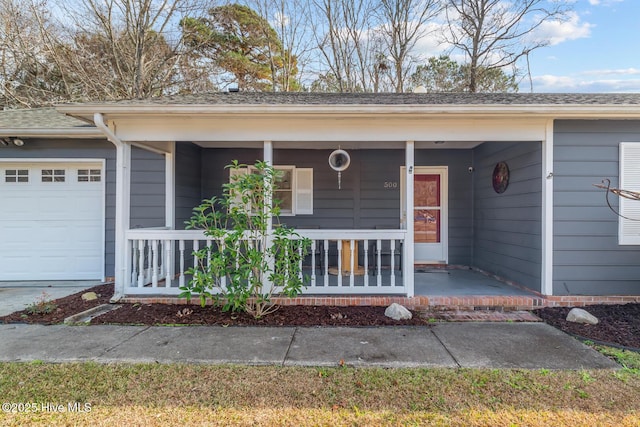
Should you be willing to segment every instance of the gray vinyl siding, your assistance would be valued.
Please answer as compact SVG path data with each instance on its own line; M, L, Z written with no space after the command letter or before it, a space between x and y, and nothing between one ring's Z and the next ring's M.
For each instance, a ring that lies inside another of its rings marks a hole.
M516 143L488 142L474 148L474 157L474 263L477 267L510 280L537 291L541 291L541 205L542 201L541 188L541 142L520 142ZM492 176L495 165L501 161L507 162L510 170L510 178L507 190L501 194L497 194L492 187Z
M619 142L640 142L640 121L588 120L557 120L554 125L554 216L553 295L637 295L640 290L640 246L618 246L618 217L606 205L605 192L592 186L606 178L611 179L612 187L617 187L619 170ZM610 196L611 204L617 209L619 200L616 196Z
M132 152L131 185L131 211L130 228L159 227L165 226L165 159L163 155L140 149L133 147Z
M28 139L23 147L0 147L0 157L24 159L37 158L106 159L105 183L106 185L105 216L105 276L114 276L115 242L115 174L116 154L115 147L110 142L102 140L70 140ZM160 155L133 148L132 153L131 221L132 226L148 227L164 225L164 157Z
M203 196L201 190L201 162L202 148L193 144L180 142L176 144L175 168L175 229L185 229L185 222L191 218L193 208L201 203Z
M274 149L274 165L293 165L297 167L313 168L314 215L282 216L280 221L293 227L333 229L349 229L400 228L400 168L405 162L405 150L349 150L351 165L341 176L341 189L338 189L338 174L328 166L328 157L332 150L304 150ZM470 208L471 198L471 176L468 171L472 159L470 150L416 150L415 164L423 166L449 166L449 262L455 264L470 265L472 241L471 235L472 219ZM262 149L203 149L202 154L202 198L221 195L221 184L228 181L228 172L223 168L234 159L246 164L252 164L262 157ZM385 188L385 182L398 184L389 188Z

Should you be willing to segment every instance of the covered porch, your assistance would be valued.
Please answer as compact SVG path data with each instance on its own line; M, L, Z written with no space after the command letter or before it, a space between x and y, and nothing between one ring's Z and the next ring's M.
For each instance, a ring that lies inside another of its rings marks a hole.
M436 274L417 271L416 266L455 266L483 270L544 295L551 294L551 181L542 177L551 176L552 123L543 118L529 119L473 116L449 117L401 108L405 113L369 111L361 105L353 115L322 108L314 115L277 107L251 106L251 126L246 126L244 108L236 106L228 112L207 104L197 116L192 105L182 113L177 106L164 114L152 109L138 116L127 113L127 105L93 113L93 120L117 148L114 271L117 297L177 296L189 279L188 270L194 263L193 250L217 244L198 230L184 230L184 222L201 199L217 194L229 178L224 166L234 159L250 165L257 159L275 166L314 170L310 195L314 206L310 213L284 215L279 219L312 242L302 266L306 286L302 296L395 296L409 298L446 292L447 285L434 280ZM156 153L164 161L164 221L159 224L131 224L132 175L131 150L133 146ZM447 192L442 199L447 211L440 211L442 253L427 259L416 251L416 216L434 209L415 205L414 177L422 168L439 168L445 172ZM497 195L490 186L495 163L506 160L513 169L509 193ZM339 148L351 153L353 164L340 178L327 162L328 154ZM521 291L513 287L514 296Z
M327 165L328 149L292 149L278 142L265 141L261 150L255 146L234 149L216 144L185 142L172 143L172 152L163 155L175 158L167 163L166 180L174 185L165 192L174 196L165 201L168 216L173 216L172 225L148 228L131 228L125 231L126 251L124 296L177 296L190 279L188 271L197 262L192 251L220 244L206 237L202 231L183 229L192 209L203 198L220 195L222 185L229 181L229 172L223 167L236 159L250 165L257 159L270 159L270 164L313 171L311 195L314 203L310 214L284 214L278 222L294 228L299 235L312 241L301 264L305 287L302 295L342 296L373 295L403 296L490 295L541 295L542 254L541 219L542 212L541 143L534 141L462 144L450 142L436 144L448 148L434 148L424 142L389 143L389 148L363 148L345 143L354 163L350 169L342 173L340 189L337 174ZM407 220L406 212L416 211L414 192L407 183L413 181L411 173L436 166L447 171L441 236L446 244L442 256L426 262L416 257L414 222ZM508 160L513 170L510 194L497 195L490 184L497 159ZM464 268L491 273L506 280L498 280L476 272L470 278L462 272ZM509 286L506 281L522 286ZM531 293L520 288L529 287Z

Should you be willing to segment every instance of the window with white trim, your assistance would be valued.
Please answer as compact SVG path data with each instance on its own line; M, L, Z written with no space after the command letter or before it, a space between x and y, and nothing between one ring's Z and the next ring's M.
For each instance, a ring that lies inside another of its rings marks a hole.
M29 182L29 171L26 169L9 169L5 171L5 182L10 183L25 183Z
M41 172L41 178L42 182L65 182L65 169L42 169Z
M619 163L620 167L619 178L619 188L628 191L640 192L640 142L624 142L620 143L619 156ZM623 197L619 197L619 212L621 216L619 218L619 245L640 245L640 201L630 199Z
M101 169L79 169L77 174L77 178L78 182L101 182Z
M297 168L294 166L273 166L279 172L273 197L279 200L280 214L283 216L308 215L313 214L313 168ZM250 166L250 168L230 169L230 179L233 176L255 171L254 167Z

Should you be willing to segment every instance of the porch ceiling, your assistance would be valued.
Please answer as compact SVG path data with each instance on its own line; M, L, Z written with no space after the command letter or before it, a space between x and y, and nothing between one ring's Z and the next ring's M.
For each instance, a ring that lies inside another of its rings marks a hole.
M287 141L283 142L273 141L273 149L305 149L326 150L335 149L337 143L341 148L350 150L369 149L405 149L405 141L339 141L335 142L323 141L305 141L304 143ZM483 143L485 141L421 141L416 143L415 147L418 149L471 149ZM194 143L203 148L250 148L263 149L263 141L245 141L241 142L233 141L198 141Z
M394 142L403 143L410 140L420 144L419 148L435 148L434 141L446 141L453 147L470 148L484 141L544 141L548 120L544 118L512 118L426 117L389 115L391 116L347 117L328 116L316 117L305 116L229 117L177 116L119 117L108 119L119 138L125 141L192 141L203 146L220 146L215 144L245 143L249 141L260 142L267 140L273 142L315 145L320 140L333 146L350 141L357 145L381 143L387 145Z

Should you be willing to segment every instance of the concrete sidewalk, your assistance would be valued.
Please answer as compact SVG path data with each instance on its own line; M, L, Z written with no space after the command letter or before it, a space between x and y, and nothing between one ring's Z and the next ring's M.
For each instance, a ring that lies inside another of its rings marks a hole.
M21 324L0 325L0 362L15 361L73 362L94 361L103 363L136 362L272 365L287 366L337 366L343 361L347 366L366 367L412 367L560 369L616 369L618 365L564 333L544 323L443 323L422 327L379 327L363 328L323 327L313 328L291 327L221 327L199 326L185 327L29 325Z

